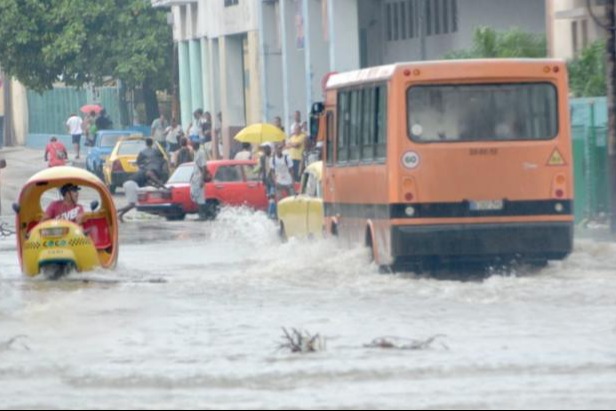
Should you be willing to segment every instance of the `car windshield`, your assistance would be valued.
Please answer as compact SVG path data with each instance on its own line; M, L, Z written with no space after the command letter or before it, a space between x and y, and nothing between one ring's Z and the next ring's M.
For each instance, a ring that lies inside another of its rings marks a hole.
M120 139L124 137L128 137L128 135L122 135L106 134L101 137L100 143L100 147L111 148L115 147L115 146L119 140Z
M146 148L145 140L131 140L125 141L120 143L120 146L118 150L118 155L122 156L123 155L138 155L140 151Z
M178 168L173 174L168 181L168 184L189 183L192 175L193 169L193 165L183 165Z

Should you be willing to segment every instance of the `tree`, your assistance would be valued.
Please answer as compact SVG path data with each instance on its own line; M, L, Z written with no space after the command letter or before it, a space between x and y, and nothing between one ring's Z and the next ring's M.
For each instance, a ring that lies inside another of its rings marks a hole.
M91 83L100 86L109 78L121 80L129 89L143 88L146 95L155 95L154 90L170 90L171 84L172 32L167 23L165 10L154 9L149 1L140 0L1 0L0 5L0 65L8 76L16 78L28 88L41 92L52 87L58 81L78 87ZM156 113L148 112L149 119L156 117ZM145 106L156 107L155 102Z
M568 63L568 67L570 80L570 90L575 97L590 97L605 96L607 92L606 71L606 46L605 41L600 40L593 43L582 51L580 55Z
M544 58L547 54L547 42L545 36L537 34L525 32L518 28L513 28L507 31L502 32L498 32L494 29L489 27L479 27L474 30L473 43L471 49L455 51L447 54L444 58L453 59L486 58Z

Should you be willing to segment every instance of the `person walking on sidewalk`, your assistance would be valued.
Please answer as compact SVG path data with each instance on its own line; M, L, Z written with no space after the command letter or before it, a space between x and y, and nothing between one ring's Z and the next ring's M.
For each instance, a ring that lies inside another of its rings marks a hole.
M58 141L57 137L52 136L49 143L47 145L45 151L44 159L48 164L49 168L53 167L62 166L66 165L66 161L68 157L66 148L62 142Z
M82 126L83 120L77 114L71 114L66 123L66 125L68 132L71 136L75 152L75 159L80 159L80 152L81 140L83 132Z

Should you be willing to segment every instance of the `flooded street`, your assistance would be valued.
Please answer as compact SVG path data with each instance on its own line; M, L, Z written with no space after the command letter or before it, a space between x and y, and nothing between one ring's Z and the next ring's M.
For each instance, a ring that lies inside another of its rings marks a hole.
M120 262L117 271L72 276L57 282L27 279L20 274L13 238L0 240L0 408L165 408L329 408L439 408L548 408L615 408L616 399L616 245L585 240L578 241L575 254L565 263L554 263L540 273L513 272L470 281L433 279L406 275L380 275L375 267L367 266L364 249L348 250L334 241L279 243L274 226L261 214L226 210L215 223L144 221L134 220L122 225ZM283 336L282 327L301 329L325 337L326 351L303 355L277 350ZM387 336L422 340L442 334L428 349L412 351L364 347L376 338Z

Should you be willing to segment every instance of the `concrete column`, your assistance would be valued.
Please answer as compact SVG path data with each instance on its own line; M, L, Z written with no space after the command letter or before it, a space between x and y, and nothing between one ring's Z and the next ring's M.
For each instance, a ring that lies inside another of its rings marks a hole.
M261 121L266 122L271 122L275 116L284 117L282 58L281 46L278 35L281 31L279 15L280 8L279 3L262 3L262 7L259 7L260 13L259 19L260 23L260 63L262 96L261 103L262 110Z
M341 72L360 69L359 39L358 0L328 0L329 13L330 43L330 55L331 71L336 71Z
M212 60L210 54L209 40L206 38L202 38L200 42L201 53L202 81L202 85L203 107L204 111L209 111L214 115L213 111L212 102L211 88L212 64Z
M221 87L221 109L223 117L223 152L225 158L229 158L232 141L233 131L245 125L245 112L243 51L242 36L226 36L219 39Z
M191 112L197 109L203 107L203 99L202 72L201 63L202 65L201 56L201 48L199 40L191 40L189 43L190 75L191 85L190 83L191 93L191 105L192 103Z
M258 31L252 31L247 33L248 55L247 53L248 78L248 84L245 85L248 87L248 101L246 101L247 110L246 117L247 124L260 123L262 116L262 101L261 92L263 88L261 83L259 50L260 38Z
M324 36L323 23L323 0L304 0L304 9L306 37L306 49L305 53L306 57L306 101L304 115L305 120L307 117L313 102L322 101L324 98L321 83L322 78L330 71L329 50L329 45Z
M297 26L298 20L303 9L302 4L302 0L280 0L281 11L282 41L283 79L283 91L284 111L283 122L287 133L293 120L293 114L295 110L303 110L307 101L305 84L306 82L305 56L303 48L298 48L297 39L298 28Z
M220 91L221 87L220 70L220 56L218 39L209 39L209 54L211 61L211 69L209 83L210 81L210 100L212 115L215 116L220 111L221 105Z
M178 45L179 61L178 65L179 73L180 93L181 123L184 128L188 126L192 119L192 104L190 72L189 59L188 42L182 40Z

